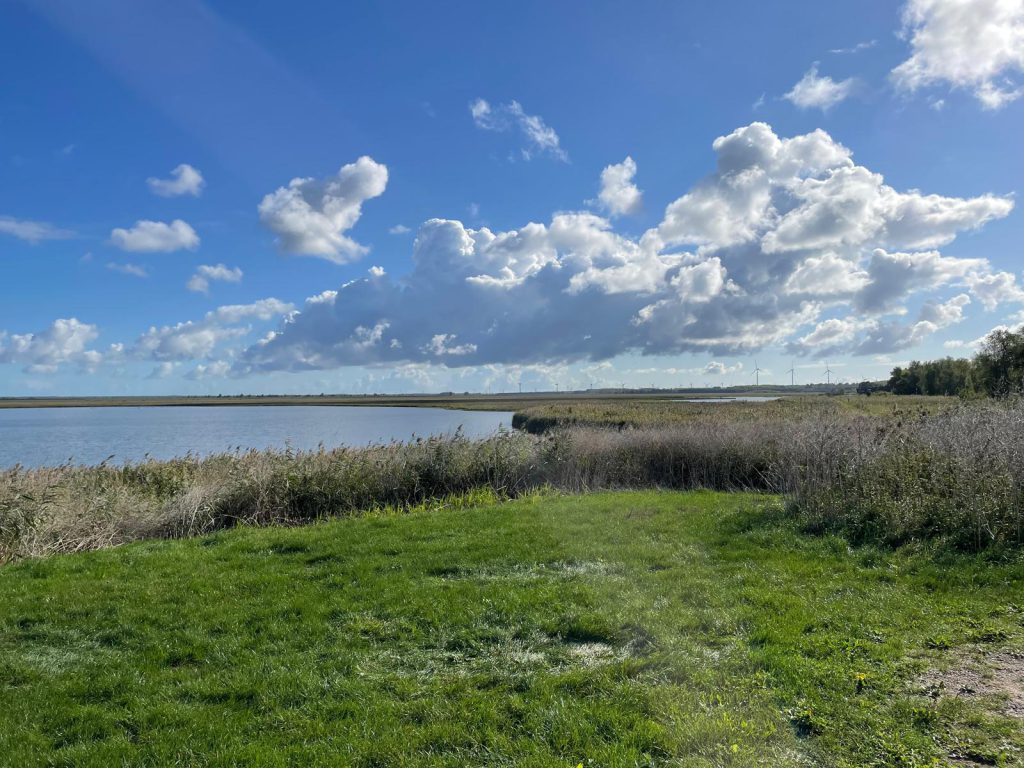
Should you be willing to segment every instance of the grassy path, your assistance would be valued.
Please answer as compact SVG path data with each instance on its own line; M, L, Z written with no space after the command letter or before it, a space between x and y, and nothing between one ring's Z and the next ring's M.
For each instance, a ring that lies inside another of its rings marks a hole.
M499 506L335 522L297 529L238 530L196 540L157 542L20 564L0 570L0 765L419 766L632 766L861 765L1022 764L1024 730L1010 693L981 685L965 696L939 686L970 664L991 681L990 659L1011 659L1024 645L1024 563L849 549L841 539L802 537L779 518L774 500L737 494L647 492L534 498Z

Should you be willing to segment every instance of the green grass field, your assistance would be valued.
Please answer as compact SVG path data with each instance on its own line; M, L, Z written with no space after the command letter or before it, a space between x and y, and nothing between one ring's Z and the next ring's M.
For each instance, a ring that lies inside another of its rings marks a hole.
M193 540L143 543L97 552L25 561L0 569L0 764L14 766L196 765L201 766L546 766L947 765L1020 765L1024 736L1013 680L1014 649L1024 648L1024 562L918 552L850 549L842 539L804 536L784 519L776 499L742 494L644 492L531 497L512 503L335 521L301 528L239 529ZM971 694L955 690L962 679L974 680Z

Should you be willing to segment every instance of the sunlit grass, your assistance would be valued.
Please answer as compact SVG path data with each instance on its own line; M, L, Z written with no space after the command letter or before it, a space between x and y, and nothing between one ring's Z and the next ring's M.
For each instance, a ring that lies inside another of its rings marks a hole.
M564 497L545 495L502 504L345 520L298 528L242 529L178 542L147 542L105 551L26 561L0 570L0 763L8 765L243 765L562 766L930 765L957 753L1014 765L1024 747L1021 723L1000 713L998 701L930 695L920 680L970 647L981 654L1021 646L1022 563L908 550L851 549L841 538L804 536L784 519L778 499L753 495L643 492Z

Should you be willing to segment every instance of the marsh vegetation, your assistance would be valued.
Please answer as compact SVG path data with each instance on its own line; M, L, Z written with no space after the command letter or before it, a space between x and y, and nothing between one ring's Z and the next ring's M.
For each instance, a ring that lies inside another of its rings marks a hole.
M296 524L384 509L398 509L481 491L506 500L543 487L568 492L641 488L743 490L783 494L791 513L814 532L842 532L856 542L895 544L939 539L953 548L972 551L1020 545L1024 518L1024 404L1015 401L966 403L875 397L703 405L687 403L584 403L544 407L516 415L518 424L541 435L518 430L475 441L459 435L356 449L242 452L208 457L89 467L67 466L33 470L15 469L0 473L0 560L105 547L139 539L188 537L239 525Z

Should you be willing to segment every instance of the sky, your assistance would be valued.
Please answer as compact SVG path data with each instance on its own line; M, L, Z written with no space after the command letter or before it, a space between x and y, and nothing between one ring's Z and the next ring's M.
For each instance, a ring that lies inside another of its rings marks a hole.
M1024 218L1016 197L1024 179L1024 0L621 2L272 2L268 0L3 0L0 4L0 331L0 396L27 395L498 391L615 386L715 386L774 383L844 381L886 378L893 366L915 359L970 355L988 331L1024 322Z

